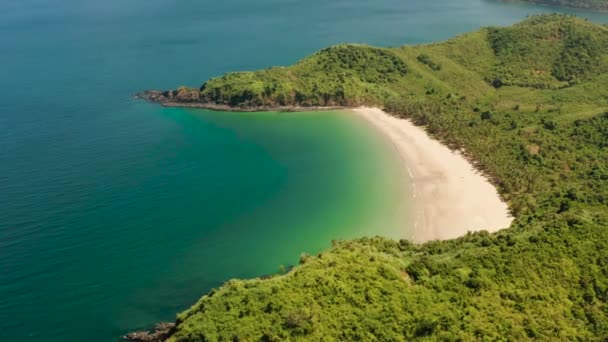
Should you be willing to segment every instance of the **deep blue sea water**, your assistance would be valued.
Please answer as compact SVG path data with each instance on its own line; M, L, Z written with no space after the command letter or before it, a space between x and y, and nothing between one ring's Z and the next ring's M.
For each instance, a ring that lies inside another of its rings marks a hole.
M478 0L378 0L374 1L264 0L252 1L82 0L22 0L0 2L0 338L4 341L115 341L122 333L173 318L211 288L233 277L254 277L279 270L279 266L296 263L301 252L316 252L330 245L330 239L379 234L398 238L400 192L395 190L399 171L382 141L362 123L342 113L272 114L227 114L196 110L167 109L133 100L130 95L142 89L200 85L206 79L226 72L289 64L327 45L348 42L390 46L438 41L487 25L506 25L552 8ZM567 10L600 22L608 22L607 15Z

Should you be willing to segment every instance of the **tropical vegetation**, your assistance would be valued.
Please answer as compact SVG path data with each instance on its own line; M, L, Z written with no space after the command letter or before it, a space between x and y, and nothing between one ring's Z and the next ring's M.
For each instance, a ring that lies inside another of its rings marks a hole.
M340 45L327 48L289 67L278 67L252 72L231 73L208 81L199 89L182 88L173 92L195 92L191 101L247 107L267 105L340 106L374 105L424 126L429 133L454 148L463 150L492 180L516 217L511 227L496 233L476 232L454 240L429 242L421 245L378 238L334 242L332 249L315 255L302 254L299 264L286 273L253 280L232 280L202 297L198 303L179 315L170 341L375 341L430 340L458 341L479 340L566 340L606 341L608 332L608 28L572 16L544 15L530 18L511 27L489 27L439 43L395 48L378 48L360 45Z

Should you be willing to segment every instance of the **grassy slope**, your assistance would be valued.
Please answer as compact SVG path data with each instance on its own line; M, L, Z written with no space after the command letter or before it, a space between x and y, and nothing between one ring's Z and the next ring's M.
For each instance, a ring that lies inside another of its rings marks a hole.
M426 126L429 132L450 145L463 148L490 174L517 217L512 227L496 234L476 233L456 240L415 245L378 238L336 243L332 249L316 256L302 256L301 264L288 273L267 279L233 280L202 298L196 305L178 316L178 327L170 341L389 340L429 339L456 340L486 339L490 340L561 339L606 340L608 331L608 159L608 29L576 18L553 15L534 17L512 27L483 29L442 43L386 49L349 45L328 48L290 67L231 74L208 81L201 89L206 100L235 105L278 104L374 104Z

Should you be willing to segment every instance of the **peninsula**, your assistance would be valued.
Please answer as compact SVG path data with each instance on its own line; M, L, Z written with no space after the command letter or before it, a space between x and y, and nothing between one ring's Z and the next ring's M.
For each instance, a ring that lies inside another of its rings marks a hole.
M337 242L327 251L314 256L302 255L300 264L287 273L263 279L233 280L202 297L200 301L177 317L176 325L159 338L172 341L397 340L496 340L605 340L608 336L608 256L608 150L608 28L571 16L542 14L509 27L489 27L439 43L395 48L379 48L362 45L340 45L327 48L289 67L277 67L259 71L230 73L207 81L199 88L143 92L137 96L166 105L241 110L375 107L395 116L391 119L376 109L362 108L355 110L377 125L390 125L384 120L405 118L472 162L494 184L514 218L509 228L493 233L485 231L469 233L455 239L420 244L376 238ZM482 217L487 214L482 207L469 215ZM467 189L472 197L487 190ZM451 225L448 216L440 225Z

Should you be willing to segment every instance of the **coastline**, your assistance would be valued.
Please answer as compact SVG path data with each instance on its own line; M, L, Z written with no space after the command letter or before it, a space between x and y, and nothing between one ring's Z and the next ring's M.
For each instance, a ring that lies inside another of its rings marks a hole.
M250 106L233 106L226 104L219 104L212 102L208 102L202 101L198 95L185 95L180 99L181 94L173 95L174 91L165 91L147 90L132 95L136 99L141 99L153 103L159 104L164 107L195 108L226 112L263 112L268 111L291 112L323 111L334 110L343 110L353 108L346 106L307 106L285 105L272 105Z
M198 108L203 109L226 112L264 112L268 111L291 112L327 111L332 110L341 110L350 109L350 107L338 106L267 106L245 107L234 107L227 105L220 105L212 103L208 103L194 102L190 103L178 102L165 102L160 104L164 107Z
M468 232L482 231L495 232L509 227L513 219L509 211L508 205L502 200L494 186L486 176L482 175L462 153L453 150L427 134L423 128L414 124L409 120L395 117L376 107L322 106L248 106L236 107L215 103L194 101L190 102L176 101L164 96L168 92L146 91L135 95L136 98L142 99L168 107L196 108L226 112L262 112L266 111L287 112L300 112L341 110L353 112L392 144L401 160L404 176L409 178L408 182L410 189L404 188L413 203L408 209L411 221L406 223L414 226L405 236L416 244L434 240L446 240L460 237Z
M422 243L435 240L445 240L457 238L465 235L469 232L482 231L494 232L508 228L513 220L506 203L502 201L498 193L487 177L481 174L463 154L453 150L432 137L420 126L413 124L410 120L395 117L376 107L348 107L342 108L316 107L320 110L340 109L353 113L377 132L390 143L401 160L402 174L410 178L403 188L407 193L404 197L411 201L407 207L413 222L413 229L406 232L408 239L416 243ZM176 330L176 323L163 322L155 325L154 329L136 331L122 336L123 340L132 341L166 341ZM302 112L316 110L302 106L303 110L288 110ZM248 112L263 111L258 107L252 107ZM199 106L186 106L181 107L206 108ZM232 112L240 111L230 107ZM411 225L412 221L403 223ZM293 109L299 107L287 107Z
M285 112L300 112L340 110L353 112L392 144L402 163L403 176L409 177L408 183L411 189L404 188L413 203L408 209L411 220L405 224L414 225L406 234L407 238L416 243L422 243L434 240L446 240L460 237L468 232L482 231L495 232L509 227L513 220L507 204L503 201L492 183L474 167L473 163L461 153L453 150L427 134L423 128L414 124L409 120L395 117L376 107L328 106L248 106L236 107L208 102L192 101L175 101L173 97L164 95L171 92L151 91L135 94L135 98L142 99L168 107L198 108L226 112L262 112L266 111Z
M405 171L409 175L413 202L411 208L414 228L409 235L414 242L419 243L434 240L443 240L455 238L465 235L469 231L486 231L493 232L509 227L513 219L509 212L507 204L503 201L490 181L476 170L470 162L459 152L450 150L447 146L432 138L421 127L414 125L411 121L394 117L377 108L361 107L350 110L366 121L390 140L402 160Z

